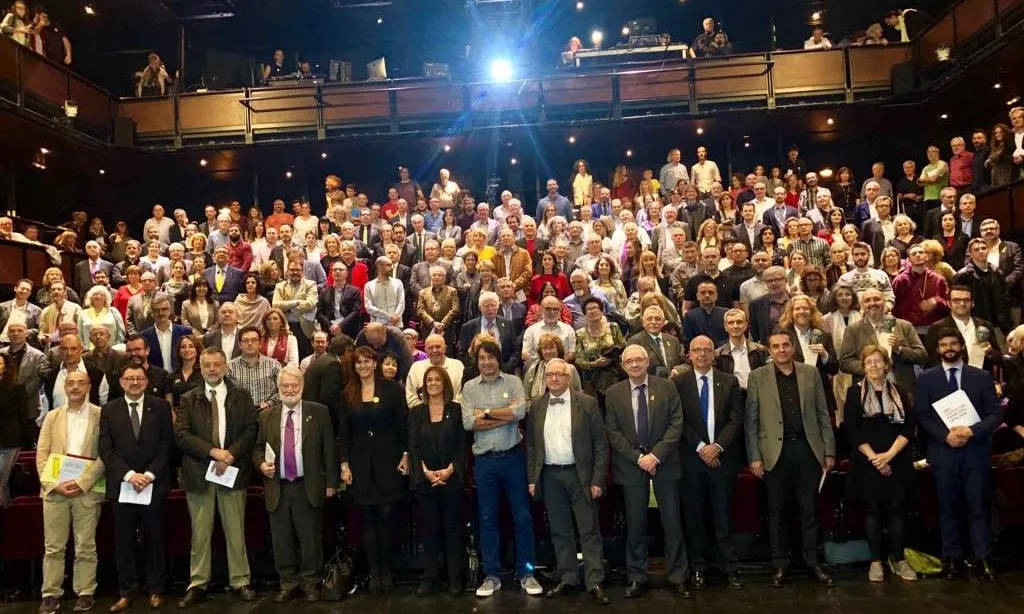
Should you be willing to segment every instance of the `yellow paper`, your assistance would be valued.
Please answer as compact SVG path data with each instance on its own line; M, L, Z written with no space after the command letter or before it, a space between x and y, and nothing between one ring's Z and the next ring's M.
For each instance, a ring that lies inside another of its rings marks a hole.
M62 465L65 459L70 458L65 455L55 454L51 454L48 458L42 474L40 476L40 482L46 484L50 484L58 482L61 472ZM106 494L106 485L105 476L101 476L96 482L90 492L101 494ZM89 461L86 466L86 470L91 465L93 461Z

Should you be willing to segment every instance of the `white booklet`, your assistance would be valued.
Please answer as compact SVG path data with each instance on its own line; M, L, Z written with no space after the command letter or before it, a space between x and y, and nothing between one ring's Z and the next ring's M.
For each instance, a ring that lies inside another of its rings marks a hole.
M145 487L142 491L137 491L133 485L128 482L121 482L120 492L118 502L122 503L148 506L151 502L153 493L153 484L151 483Z
M233 487L238 474L238 468L234 466L228 466L222 475L217 475L215 471L216 461L211 460L205 477L207 481L229 488Z
M979 414L967 395L962 389L957 391L933 403L933 407L948 429L956 427L969 427L980 422Z

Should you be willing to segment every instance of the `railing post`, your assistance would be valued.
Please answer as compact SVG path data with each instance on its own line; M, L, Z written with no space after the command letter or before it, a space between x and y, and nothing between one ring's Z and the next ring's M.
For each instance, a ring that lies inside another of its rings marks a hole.
M611 76L612 112L612 119L618 120L622 119L622 110L620 84L620 79L617 72L613 72Z
M390 134L399 134L399 124L397 98L397 92L388 85L388 98L389 112Z
M688 62L689 68L688 72L689 90L689 110L690 114L695 115L699 112L699 106L696 89L697 81L697 73L695 60L691 59Z
M251 105L244 105L245 109L244 140L246 145L251 145L254 140L252 126L252 110ZM247 100L251 98L251 88L243 88L243 97Z
M776 109L776 103L774 89L774 66L772 52L769 52L764 56L767 61L766 67L767 67L767 107L770 111Z
M315 92L317 125L317 136L318 140L322 140L326 139L326 128L324 116L324 97L323 84L316 86Z
M173 148L180 149L182 146L182 140L180 116L179 97L180 95L176 90L172 96L172 104L174 124Z
M842 49L843 57L843 61L845 76L845 101L848 103L854 103L854 95L852 78L851 55L849 46Z

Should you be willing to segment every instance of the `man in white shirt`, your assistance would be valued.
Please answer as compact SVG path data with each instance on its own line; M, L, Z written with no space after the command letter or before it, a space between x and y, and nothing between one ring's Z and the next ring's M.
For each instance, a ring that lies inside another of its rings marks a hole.
M754 198L751 202L755 205L755 219L763 219L766 212L774 206L775 201L767 196L767 188L764 182L758 181L753 185Z
M707 150L706 146L700 145L696 150L698 162L691 166L691 179L696 184L702 199L711 193L711 189L714 182L721 182L722 178L718 165L713 161L707 159Z
M405 289L400 281L392 277L393 263L391 259L386 256L377 257L376 263L377 277L367 282L364 288L364 307L372 322L376 322L400 328L402 324L402 315L405 310Z
M561 303L555 296L547 296L541 301L542 315L542 320L528 327L524 333L522 355L524 367L528 368L539 356L537 349L537 344L542 334L549 333L554 334L560 338L566 351L566 360L572 360L576 344L576 334L572 327L560 320Z
M109 385L106 378L102 372L89 366L82 360L83 350L83 343L76 333L64 335L60 342L60 353L63 361L53 366L42 378L43 391L40 400L41 405L40 420L52 409L61 407L66 404L65 387L66 379L69 373L78 372L86 373L90 380L90 399L93 404L102 405L107 402L109 393Z
M464 366L461 361L446 356L446 343L443 335L431 334L424 340L424 349L429 359L413 362L406 377L406 382L405 386L407 403L410 408L424 402L420 395L420 388L422 387L424 374L429 367L436 366L443 368L448 374L453 388L454 400L460 403Z
M715 364L716 368L735 375L742 389L746 389L748 377L751 371L767 363L767 348L747 338L748 322L746 313L740 309L730 309L724 316L725 327L729 337L727 342L715 349Z
M318 331L313 335L312 342L312 347L313 353L300 361L298 368L304 374L312 361L324 355L327 349L329 340L328 334L322 331Z
M173 323L171 319L173 315L173 300L165 294L159 294L153 300L150 307L153 317L153 326L143 330L139 334L147 339L149 343L149 351L148 364L164 369L170 373L176 372L178 365L177 345L182 337L193 333L191 328Z
M813 28L811 37L804 42L804 50L828 49L832 49L832 43L825 35L824 29L821 26Z

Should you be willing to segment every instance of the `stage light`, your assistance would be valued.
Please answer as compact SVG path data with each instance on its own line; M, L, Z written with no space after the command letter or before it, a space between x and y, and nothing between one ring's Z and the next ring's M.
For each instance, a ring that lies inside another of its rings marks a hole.
M603 32L599 30L594 30L591 36L591 40L595 47L599 47L603 41Z
M576 4L576 8L578 11L582 11L584 8L584 2L580 1L579 0Z
M833 177L833 172L831 168L825 168L818 172L819 177L827 179Z
M51 152L46 148L44 147L40 147L39 152L43 155L47 155Z
M749 142L745 142L744 145L745 148L749 148L750 147L750 143Z
M291 179L293 176L293 175L292 171L288 170L290 171L286 171L285 176L287 179Z
M1006 101L1007 106L1012 106L1020 101L1020 96L1016 96Z
M948 114L944 113L940 115L940 119L945 120L949 118Z
M517 159L513 157L513 158L510 159L510 163L511 165L515 165L518 163Z
M827 118L826 123L831 126L832 125L834 125L834 119L832 118Z
M95 16L96 14L94 7L90 4L86 4L83 8L85 13L86 14L90 16Z
M576 140L575 136L570 136L568 138L568 142L571 144L573 144L577 141Z
M377 20L377 24L380 25L383 23L383 19L382 16L379 16Z
M446 152L450 152L451 148L452 147L448 144L446 144L443 146L443 150Z
M1001 83L996 83L993 85L993 89L997 89L995 90L1001 89L1002 86Z
M629 36L630 32L630 28L627 26L623 26L622 30L621 31L622 36Z
M321 155L321 159L327 159L328 155L326 152L322 152Z
M503 58L499 58L492 61L490 65L490 73L493 80L497 82L503 82L511 80L514 74L514 70L511 62L507 59Z
M78 113L78 106L76 102L71 99L67 99L64 103L63 107L65 115L68 119L73 119L77 117Z
M821 18L821 12L816 11L811 14L811 20L814 21L819 21Z
M696 130L696 134L698 135L702 135L704 134L704 130L702 127L698 127Z
M98 171L100 175L105 175L105 170L103 169L99 169L99 171Z
M630 149L627 149L625 153L626 157L632 157L633 153L634 152Z
M206 167L208 163L206 159L204 158L202 159L201 159L199 163L201 167Z

